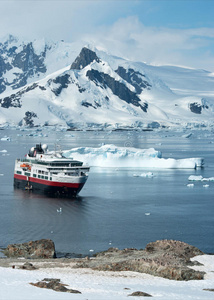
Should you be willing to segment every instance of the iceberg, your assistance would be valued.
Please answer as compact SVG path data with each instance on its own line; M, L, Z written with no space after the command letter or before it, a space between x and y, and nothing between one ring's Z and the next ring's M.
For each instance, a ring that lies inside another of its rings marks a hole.
M192 187L190 188L194 187L194 184L187 184L187 187Z
M203 177L204 176L199 175L199 176L194 175L190 175L188 179L190 181L202 181Z
M179 159L167 158L169 159L162 158L162 153L158 151L153 148L145 149L141 149L130 147L119 147L112 145L103 145L97 148L87 147L81 147L70 149L72 150L63 151L63 155L68 158L73 158L73 159L82 161L86 164L91 166L102 167L108 167L121 168L123 167L142 168L173 169L194 169L198 167L202 167L204 163L203 158L195 158Z
M214 177L206 178L202 177L204 176L198 175L200 176L190 175L188 179L190 181L214 181Z

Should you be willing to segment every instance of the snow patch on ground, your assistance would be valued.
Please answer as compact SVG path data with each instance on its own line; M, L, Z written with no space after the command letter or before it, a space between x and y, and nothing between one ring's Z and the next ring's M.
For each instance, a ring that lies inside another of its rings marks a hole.
M120 272L96 271L89 269L73 269L69 266L40 269L32 271L17 269L0 267L0 273L1 299L6 300L39 300L49 300L58 299L63 300L72 299L76 300L79 299L98 300L102 299L109 300L127 300L127 296L136 291L142 291L151 294L153 299L170 300L174 299L181 300L185 299L194 300L213 300L213 292L202 290L205 289L213 289L214 285L214 255L203 255L192 258L193 261L197 261L203 264L202 266L194 266L193 269L207 272L204 280L177 281L156 277L146 274L128 271ZM51 290L38 288L29 284L31 282L37 282L45 278L59 278L61 282L68 285L67 288L78 289L82 294L74 294L58 292Z

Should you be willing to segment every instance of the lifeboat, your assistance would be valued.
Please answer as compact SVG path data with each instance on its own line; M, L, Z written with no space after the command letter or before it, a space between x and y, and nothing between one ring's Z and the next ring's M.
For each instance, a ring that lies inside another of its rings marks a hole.
M20 165L20 167L26 169L31 170L31 166L28 164L23 163L23 164Z

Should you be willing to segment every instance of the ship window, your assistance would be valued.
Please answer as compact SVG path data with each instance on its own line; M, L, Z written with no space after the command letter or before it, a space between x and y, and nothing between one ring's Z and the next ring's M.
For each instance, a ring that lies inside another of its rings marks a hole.
M20 171L15 172L18 174L22 174L22 172Z
M38 178L41 178L40 174L39 176L38 174Z
M41 170L38 170L39 175L41 172Z
M26 176L30 176L30 173L26 172L25 173Z
M48 172L44 172L45 175L48 175Z
M37 177L37 175L35 174L33 174L33 177Z
M52 180L52 177L50 177L50 180Z
M45 176L45 179L48 180L48 176Z

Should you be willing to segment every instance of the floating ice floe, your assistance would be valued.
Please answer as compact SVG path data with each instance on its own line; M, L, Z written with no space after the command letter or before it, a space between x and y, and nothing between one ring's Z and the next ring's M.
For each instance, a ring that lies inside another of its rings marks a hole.
M198 175L200 176L190 175L188 179L190 181L202 181L203 177L204 176Z
M173 169L194 169L197 167L202 167L204 163L203 158L195 158L179 159L167 158L169 159L162 158L162 153L158 151L153 148L147 149L139 149L131 147L118 147L114 145L103 145L97 148L87 147L83 147L75 148L63 152L63 155L68 158L72 157L71 158L82 161L86 164L91 166L102 167L123 167L146 168Z
M6 136L2 138L1 137L1 141L11 141L11 138Z
M204 177L200 175L196 176L194 175L190 175L192 176L189 176L188 180L191 181L214 181L214 177L206 178L204 178Z
M187 187L194 187L194 184L187 184Z
M146 172L148 173L134 174L133 173L133 177L142 177L153 178L154 176L155 175L151 172Z
M0 153L7 153L7 150L0 150Z

